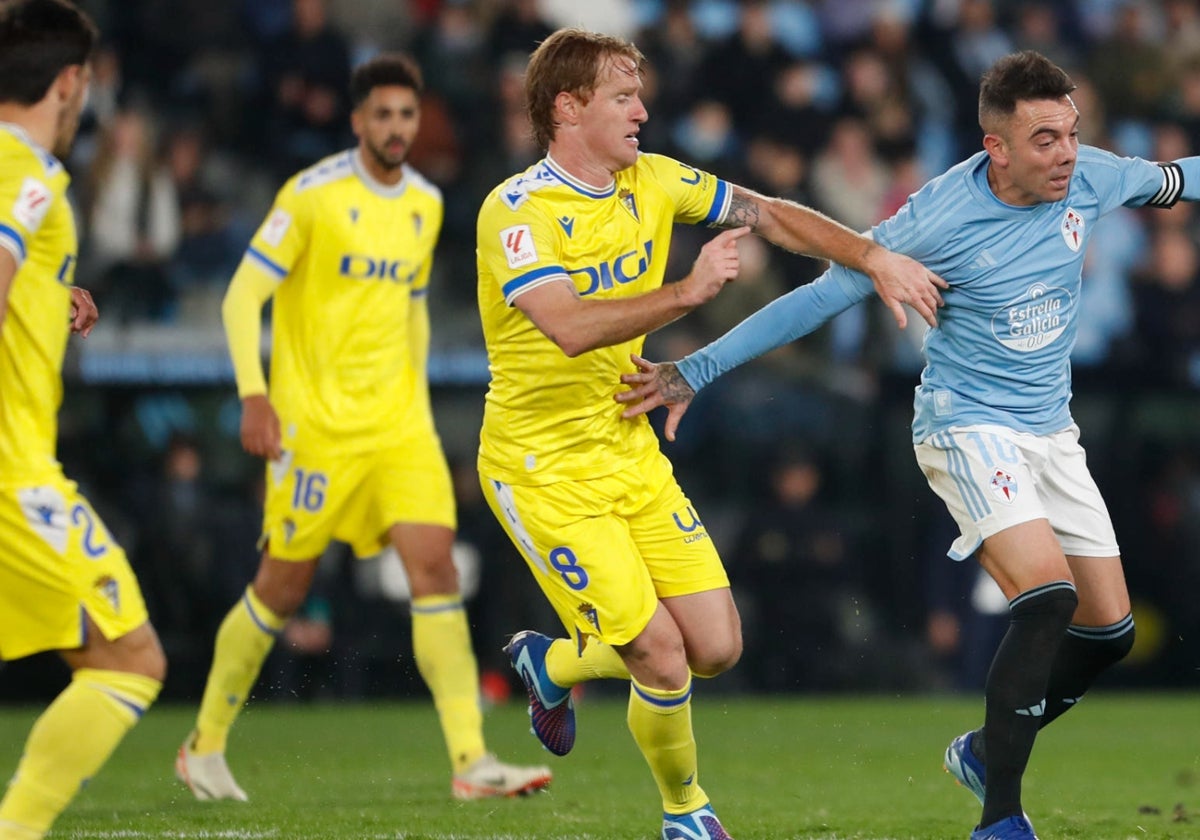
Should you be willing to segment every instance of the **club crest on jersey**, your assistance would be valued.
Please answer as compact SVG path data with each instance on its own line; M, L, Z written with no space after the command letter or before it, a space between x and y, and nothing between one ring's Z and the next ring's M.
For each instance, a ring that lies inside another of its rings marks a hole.
M110 576L104 575L99 578L94 582L93 586L110 604L114 612L120 613L121 607L120 588L118 582Z
M1072 252L1078 252L1083 244L1085 222L1083 218L1078 212L1068 207L1063 217L1060 228L1061 233L1065 242Z
M600 625L597 610L592 603L582 602L578 606L578 610L583 617L600 633Z
M538 256L529 224L521 224L501 230L499 235L509 268L516 269L537 262Z
M622 205L632 215L634 219L640 221L640 217L638 211L635 197L629 189L623 188L618 195Z
M1014 476L1002 468L996 467L993 472L988 484L992 493L999 501L1010 505L1015 501L1018 491L1018 483Z

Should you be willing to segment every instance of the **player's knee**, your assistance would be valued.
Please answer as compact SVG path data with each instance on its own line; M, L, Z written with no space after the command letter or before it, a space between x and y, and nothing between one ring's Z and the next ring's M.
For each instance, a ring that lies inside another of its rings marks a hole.
M716 645L710 645L703 651L689 656L689 667L695 676L706 678L714 677L732 668L739 660L743 649L741 635L724 640Z
M448 554L443 558L431 558L422 562L406 562L405 567L413 597L457 594L459 590L458 572Z
M148 649L143 656L139 658L135 672L151 678L161 683L165 681L168 668L168 661L160 645L156 645Z

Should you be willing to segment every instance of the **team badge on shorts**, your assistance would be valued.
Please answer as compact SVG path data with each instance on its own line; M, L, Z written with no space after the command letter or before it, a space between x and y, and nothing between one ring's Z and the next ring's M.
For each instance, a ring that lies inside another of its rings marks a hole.
M995 468L988 484L992 493L999 501L1010 504L1015 500L1018 490L1018 484L1013 475L1001 468Z

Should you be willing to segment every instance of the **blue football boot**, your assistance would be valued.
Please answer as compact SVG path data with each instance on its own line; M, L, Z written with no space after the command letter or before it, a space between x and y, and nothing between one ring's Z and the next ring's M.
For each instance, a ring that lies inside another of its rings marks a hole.
M516 634L503 649L523 682L528 696L531 730L547 750L558 756L566 755L574 746L576 730L574 707L570 689L559 686L549 679L545 670L545 656L554 639L528 629Z

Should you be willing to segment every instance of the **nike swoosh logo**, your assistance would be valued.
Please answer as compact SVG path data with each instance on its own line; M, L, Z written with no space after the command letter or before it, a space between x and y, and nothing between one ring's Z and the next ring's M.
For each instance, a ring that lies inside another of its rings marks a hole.
M556 702L551 703L543 696L536 669L532 663L528 648L521 651L517 661L516 669L526 683L530 685L542 706L548 709L554 708L562 703L570 696L569 692Z

